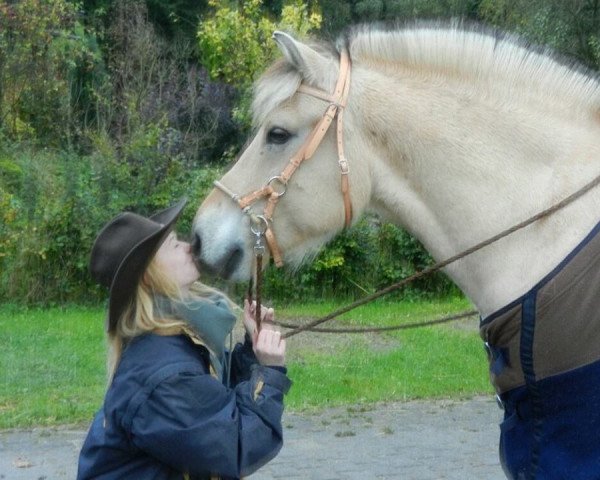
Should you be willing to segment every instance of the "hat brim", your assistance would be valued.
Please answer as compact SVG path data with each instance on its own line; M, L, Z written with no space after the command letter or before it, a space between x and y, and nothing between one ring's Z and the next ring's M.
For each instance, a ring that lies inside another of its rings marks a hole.
M152 258L171 231L174 223L178 218L187 202L187 198L183 198L176 204L150 217L155 222L163 226L156 231L139 241L122 261L117 270L110 288L108 315L106 328L108 332L113 332L116 328L119 319L133 298L140 280Z

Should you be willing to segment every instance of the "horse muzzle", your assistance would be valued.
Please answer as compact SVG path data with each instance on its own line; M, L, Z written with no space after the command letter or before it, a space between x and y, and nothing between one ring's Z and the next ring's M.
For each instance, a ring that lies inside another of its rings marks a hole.
M214 237L209 239L210 233L200 234L195 227L192 237L191 245L193 257L200 272L218 276L226 280L239 281L245 281L249 279L251 275L251 256L245 252L245 245L241 242L237 241L231 242L217 242Z

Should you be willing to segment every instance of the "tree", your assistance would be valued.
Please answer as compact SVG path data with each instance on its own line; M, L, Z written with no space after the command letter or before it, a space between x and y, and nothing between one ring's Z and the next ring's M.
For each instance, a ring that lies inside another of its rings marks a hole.
M497 26L505 30L517 32L536 44L546 45L570 56L575 57L592 68L600 69L600 0L482 0L478 10L479 18L487 23Z
M271 38L275 30L289 31L301 36L317 30L321 23L321 17L316 3L312 6L299 0L291 0L283 5L278 19L271 17L275 1L266 6L262 0L243 0L238 8L233 8L226 2L210 0L209 4L214 10L213 15L203 20L199 26L198 38L201 61L213 79L218 79L237 88L239 95L234 113L234 118L244 133L248 133L251 123L250 107L251 101L251 84L274 58L277 50L275 43Z
M108 46L105 54L109 80L97 93L100 126L98 134L106 135L115 146L119 157L133 163L147 163L150 154L148 150L153 149L152 155L160 155L165 166L175 155L192 166L220 159L220 150L227 141L227 137L236 135L237 131L230 118L233 98L232 88L211 82L205 70L193 60L195 53L193 46L183 38L169 39L161 35L150 20L146 3L141 0L116 3L111 11L111 23L105 34ZM157 175L161 173L160 169L153 172Z
M437 19L454 17L475 18L478 4L482 0L348 0L320 0L323 14L323 29L326 34L331 36L336 35L342 30L350 25L359 23L383 21L391 22L419 19Z
M79 20L76 6L65 0L22 0L15 3L0 2L0 127L11 140L41 141L54 146L63 146L70 143L78 127L72 108L79 94L76 76L78 69L92 69L97 58L86 32Z
M241 89L248 88L258 74L262 72L275 55L276 47L271 37L275 30L288 30L302 36L318 29L321 23L321 16L316 7L311 8L308 4L296 0L284 4L278 20L270 18L263 7L263 0L243 0L238 9L233 9L225 2L210 0L209 5L215 9L214 14L200 24L198 35L201 59L212 78L222 80Z
M400 22L415 19L440 19L459 18L476 21L507 31L516 33L537 44L549 46L565 54L575 57L595 70L600 68L600 0L406 0L320 0L323 16L322 28L325 34L330 36L337 35L339 31L353 24L374 21Z

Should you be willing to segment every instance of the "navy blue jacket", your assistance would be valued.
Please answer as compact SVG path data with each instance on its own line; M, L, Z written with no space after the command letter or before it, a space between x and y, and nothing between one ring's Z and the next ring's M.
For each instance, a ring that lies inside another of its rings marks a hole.
M250 343L238 344L232 354L232 389L209 374L209 354L205 347L194 344L186 335L164 336L148 334L135 338L125 349L102 408L95 417L82 449L79 460L78 479L179 479L183 478L200 479L212 477L235 479L252 473L272 459L282 447L282 427L283 397L292 383L281 369L257 365Z

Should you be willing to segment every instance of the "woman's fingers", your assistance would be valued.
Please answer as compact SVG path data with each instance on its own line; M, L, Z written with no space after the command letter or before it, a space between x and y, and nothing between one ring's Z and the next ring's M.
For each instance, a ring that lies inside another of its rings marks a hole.
M257 344L257 337L254 335L257 329L255 318L256 312L256 301L249 302L248 299L244 299L244 304L243 309L244 313L243 318L243 322L246 330L252 337L253 343ZM274 330L274 309L272 308L263 307L261 310L261 329L270 330Z
M285 349L286 347L285 340L281 338L281 333L277 330L270 328L265 328L260 331L256 337L254 348L255 353L260 364L271 366L284 366L285 362Z
M243 322L246 330L248 334L252 335L256 329L256 324L254 319L254 315L252 311L252 305L246 298L244 301L244 309Z

